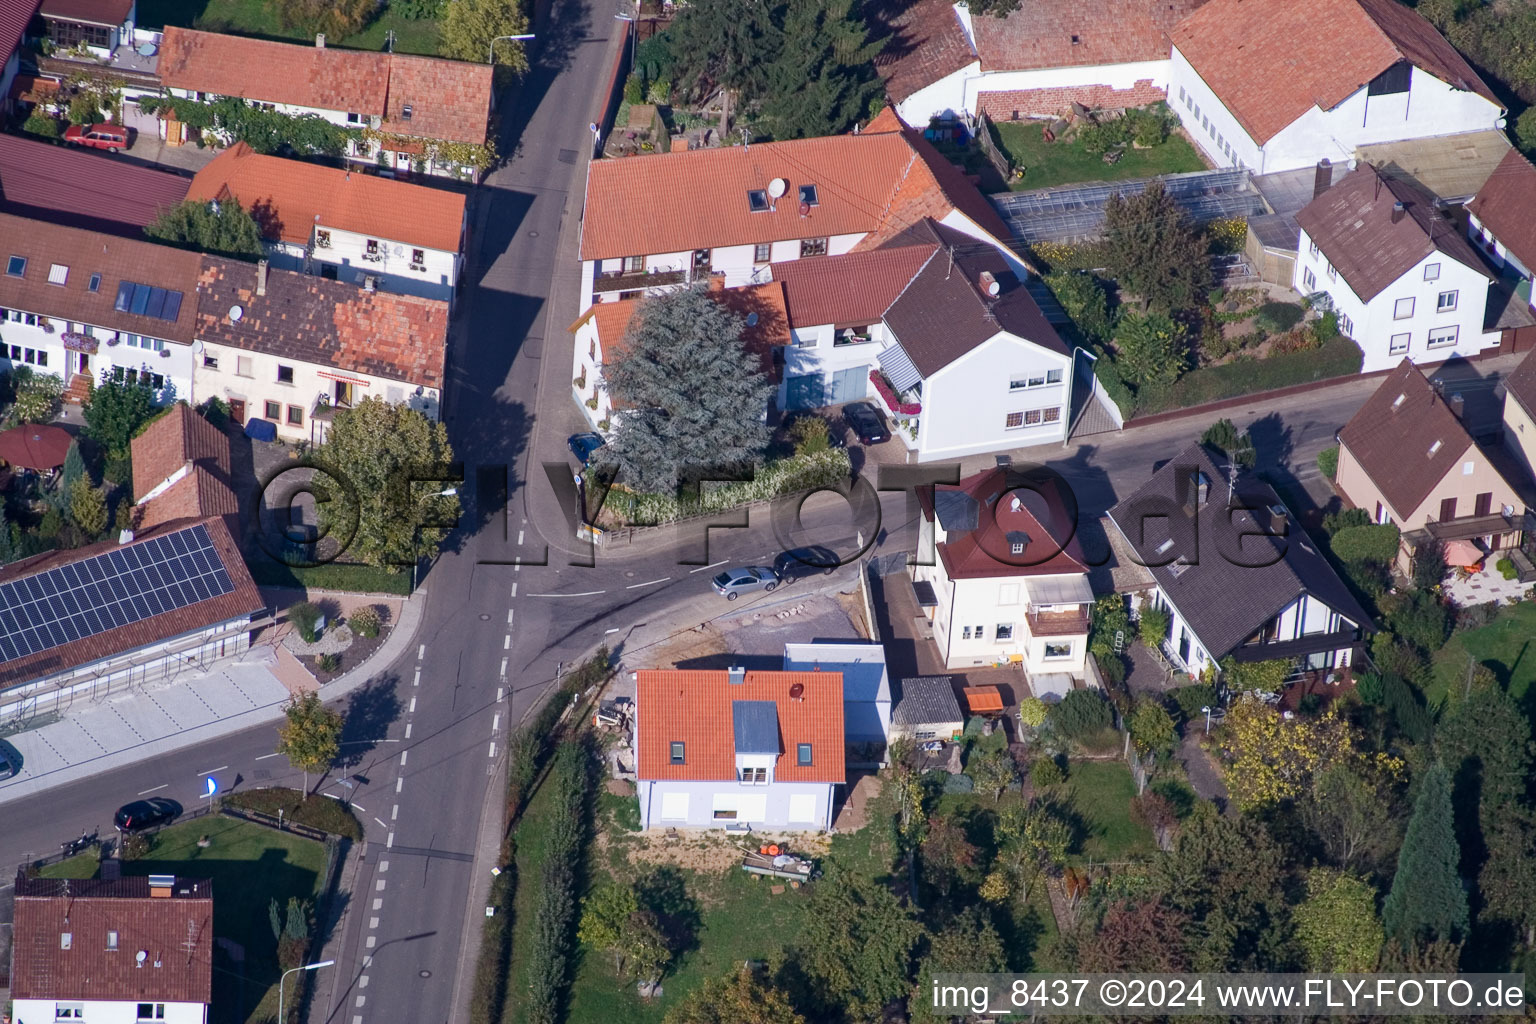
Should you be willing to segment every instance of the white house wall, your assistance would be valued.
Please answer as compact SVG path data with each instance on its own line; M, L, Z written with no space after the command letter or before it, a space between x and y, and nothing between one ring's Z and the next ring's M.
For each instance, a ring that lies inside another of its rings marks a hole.
M749 825L754 829L822 831L830 828L835 785L830 783L775 782L764 785L743 785L732 780L712 781L673 780L661 781L641 780L638 784L638 798L643 829L672 827L723 828L733 825ZM738 816L730 819L716 819L716 806L737 808ZM680 816L668 816L676 811L675 805L684 795L687 799L686 811ZM792 802L797 809L805 809L799 820L790 821ZM746 813L756 814L760 809L762 817L745 817Z
M849 401L869 395L867 371L877 365L878 353L888 345L890 336L883 322L878 321L859 330L871 340L854 344L837 344L837 338L842 332L830 324L794 328L791 333L796 343L784 347L785 360L778 395L778 408L787 410L791 392L790 379L809 376L821 378L825 386L827 377L856 367L865 371L865 389L851 396Z
M460 258L457 252L450 252L331 227L322 223L315 226L317 230L329 232L330 246L315 245L312 255L314 260L350 269L339 271L339 279L361 283L365 275L379 276L382 290L402 294L409 294L447 301L452 299L457 280ZM377 242L378 259L368 259L367 244L371 240ZM419 250L425 258L418 268L412 257Z
M711 275L723 275L725 288L768 282L771 278L766 262L755 261L756 245L709 247L710 261L709 275L701 273L697 280L701 282ZM583 261L583 291L591 300L583 303L582 310L595 301L614 301L621 297L621 290L597 292L594 285L601 274L623 272L625 257L611 257L603 259ZM679 252L645 254L644 273L673 273L681 271L691 276L694 250ZM770 242L770 262L785 262L801 258L801 238ZM840 255L848 252L866 236L864 232L828 236L827 255ZM815 234L815 211L803 220L806 238L824 237ZM653 289L638 284L623 290L670 290L680 285L663 285Z
M137 1024L140 1020L137 1013L141 1000L121 1001L55 999L16 999L12 1011L12 1017L20 1024L30 1024L34 1021L52 1022L56 1019L77 1019L55 1016L61 1007L81 1007L78 1019L87 1024ZM197 1003L163 1002L148 997L141 1002L160 1003L164 1008L163 1017L155 1017L155 1024L204 1024L207 1018L207 1004ZM155 956L161 951L151 951Z
M1170 108L1179 116L1188 134L1206 157L1218 166L1242 165L1260 173L1281 168L1265 168L1263 151L1199 76L1178 49L1174 47L1171 54L1168 82L1168 100ZM1219 140L1225 140L1235 154L1229 157L1219 145Z
M156 393L157 402L164 403L179 398L193 399L193 352L190 344L160 340L168 356L153 349L131 346L124 341L111 344L114 339L126 339L129 333L50 316L44 311L14 310L24 318L20 321L12 320L8 308L4 322L0 324L0 367L6 370L29 365L35 372L57 374L66 384L74 374L84 372L94 380L99 380L102 371L123 368L160 375L167 386ZM88 325L97 341L97 352L86 354L86 367L82 372L80 360L82 353L65 349L62 337L64 333L83 333ZM48 317L54 329L50 332L27 323L25 317L29 314Z
M1532 279L1533 271L1489 231L1476 215L1468 211L1468 237L1501 268L1508 266L1525 279Z
M927 126L932 118L952 116L971 111L966 100L968 82L980 73L980 60L974 60L964 67L915 92L896 105L897 112L907 124L919 127Z
M923 381L918 443L919 462L1022 447L1063 440L1067 418L1067 357L1005 333L999 333ZM1014 428L1005 426L1009 413L1056 407L1058 420ZM1010 378L1033 373L1043 375L1052 369L1061 372L1062 382L1010 392Z

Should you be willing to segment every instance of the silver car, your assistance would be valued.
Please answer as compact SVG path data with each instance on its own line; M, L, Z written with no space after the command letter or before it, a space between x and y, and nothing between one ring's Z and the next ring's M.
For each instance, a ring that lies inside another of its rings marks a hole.
M712 584L715 590L729 601L734 601L740 594L759 590L770 592L780 584L780 577L773 569L761 566L749 566L724 571L713 577Z

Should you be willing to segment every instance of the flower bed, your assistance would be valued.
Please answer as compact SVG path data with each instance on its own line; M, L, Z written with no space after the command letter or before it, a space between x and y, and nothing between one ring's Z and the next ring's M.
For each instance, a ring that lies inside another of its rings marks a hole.
M871 382L887 405L895 414L905 416L914 416L921 414L921 404L916 402L901 402L893 387L882 371L875 369L871 369L869 376Z

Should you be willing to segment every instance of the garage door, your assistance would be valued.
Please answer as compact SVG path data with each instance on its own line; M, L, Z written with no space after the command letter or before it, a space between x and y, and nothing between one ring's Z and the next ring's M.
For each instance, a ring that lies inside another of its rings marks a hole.
M661 819L669 821L687 821L689 797L688 793L667 792L662 794Z
M824 388L821 374L789 377L786 384L786 410L794 410L814 408L827 404L823 399Z
M853 367L826 375L826 405L840 404L866 397L868 386L868 369L864 367Z
M793 824L815 824L817 819L817 800L815 794L793 794L789 800L788 821Z

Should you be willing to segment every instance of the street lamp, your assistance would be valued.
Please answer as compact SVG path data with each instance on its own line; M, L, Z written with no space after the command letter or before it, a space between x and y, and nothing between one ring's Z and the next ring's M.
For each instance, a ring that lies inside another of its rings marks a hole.
M296 967L284 972L280 977L279 1002L278 1013L281 1018L284 1014L284 1004L283 1000L284 984L287 976L298 971L310 971L325 967L331 966L335 963L334 959Z
M1210 729L1212 706L1202 706L1201 710L1206 716L1205 732L1208 736Z
M518 41L535 39L535 34L513 34L494 37L489 44L489 48L488 63L494 63L494 42L504 40L511 40Z
M413 554L418 555L413 560L413 568L411 592L414 593L417 586L419 571L419 554L415 549L413 534ZM435 493L430 496L454 496L458 493L456 487L451 487Z
M1075 346L1073 350L1065 405L1067 410L1066 429L1063 441L1063 449L1068 446L1072 432L1073 426L1071 407L1075 390L1077 355L1081 353L1089 358L1091 362L1097 363L1098 357L1081 346Z

